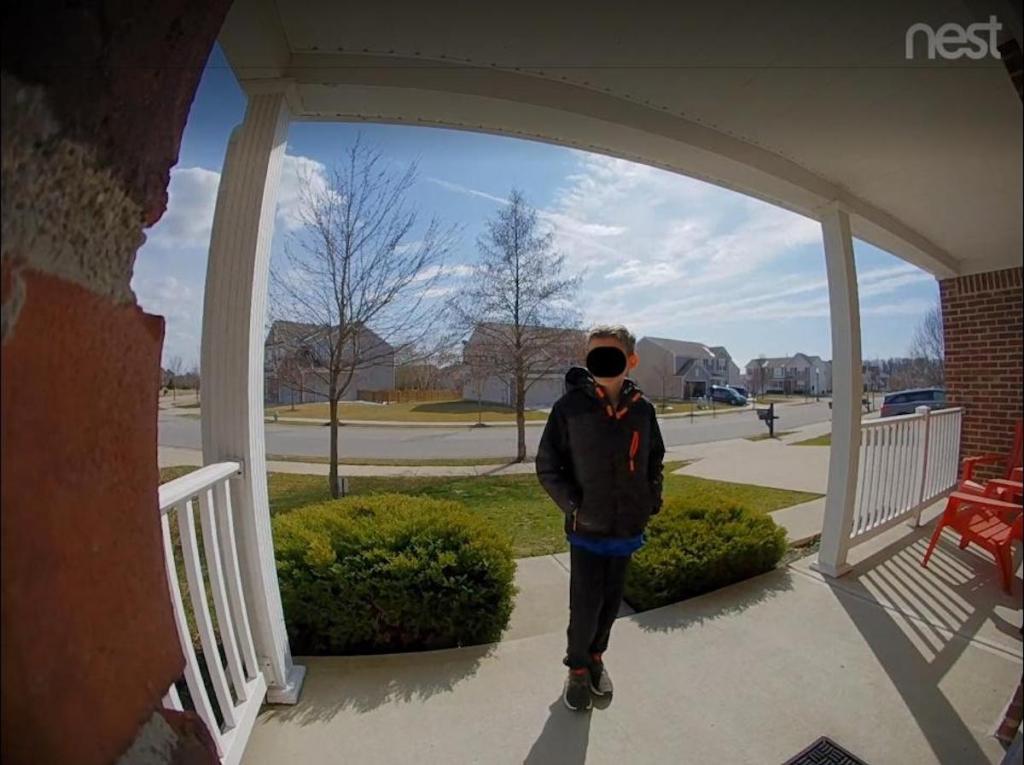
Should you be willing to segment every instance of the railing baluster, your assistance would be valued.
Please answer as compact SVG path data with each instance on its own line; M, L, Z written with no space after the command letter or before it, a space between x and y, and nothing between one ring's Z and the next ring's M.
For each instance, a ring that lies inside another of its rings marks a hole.
M219 631L227 662L228 669L236 695L240 702L246 700L245 678L237 645L225 588L219 536L214 515L216 511L223 512L223 506L218 508L212 488L209 488L200 495L200 516L208 574L216 612Z
M218 726L201 676L198 669L198 660L192 644L190 629L185 616L184 603L178 583L177 569L174 558L168 515L162 513L161 522L164 544L165 562L174 614L180 645L185 658L184 676L194 708L207 727L214 739L219 756L225 755Z
M229 729L236 727L237 721L234 705L220 657L205 591L205 585L202 574L192 504L192 500L187 500L178 509L178 526L181 542L185 569L194 616L202 645L206 664L218 702L225 727Z
M901 488L899 505L901 514L913 507L911 488L913 484L915 465L913 458L915 454L914 448L917 425L916 421L904 422L904 447L901 453Z
M241 580L233 518L230 482L222 481L217 487L223 510L216 516L221 529L222 551L227 590L237 638L240 645L249 679L255 678L260 670L257 660Z
M870 457L868 461L870 466L870 482L866 494L866 504L863 510L859 533L867 532L871 522L873 510L877 503L880 465L880 432L877 428L865 431L868 435L868 448L870 452Z
M860 435L860 441L858 453L858 480L854 503L854 515L852 520L850 533L852 537L858 535L865 505L865 491L870 485L867 479L869 450L868 446L869 432L862 431Z
M880 430L883 434L883 447L881 453L883 467L879 490L879 501L876 507L872 528L878 526L884 519L890 499L890 486L892 471L893 447L893 427L887 427Z

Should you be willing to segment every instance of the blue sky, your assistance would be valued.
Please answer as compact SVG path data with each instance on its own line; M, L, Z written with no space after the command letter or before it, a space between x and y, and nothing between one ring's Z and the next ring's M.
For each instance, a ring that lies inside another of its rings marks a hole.
M295 123L290 128L273 244L274 257L280 253L285 234L296 229L297 177L323 172L359 134L399 168L418 161L420 178L409 199L425 219L433 216L462 227L459 242L451 256L442 289L454 289L477 256L476 237L512 187L520 188L554 234L555 246L567 256L568 269L585 275L579 301L585 322L624 322L637 333L724 345L741 366L756 355L781 356L801 351L830 358L827 288L819 225L811 220L715 186L642 165L570 149L497 136L421 127L332 123ZM205 267L216 192L228 136L244 115L245 100L218 47L204 73L185 131L178 164L172 172L167 214L150 230L137 260L133 285L142 308L167 318L164 360L179 355L187 367L198 362ZM919 318L938 300L935 278L872 246L858 241L855 247L861 295L863 351L865 358L905 355Z

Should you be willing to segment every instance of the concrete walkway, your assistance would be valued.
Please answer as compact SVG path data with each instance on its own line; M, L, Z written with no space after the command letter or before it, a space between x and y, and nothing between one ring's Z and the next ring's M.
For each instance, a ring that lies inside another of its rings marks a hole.
M480 427L475 420L436 421L386 420L361 420L339 420L339 425L348 427L440 428L467 428ZM751 411L755 406L733 407L722 405L713 410L708 409L682 413L659 413L659 419L676 419L692 417L715 417ZM284 415L269 415L264 418L267 423L292 424L324 426L328 424L328 419L321 417L307 417ZM193 417L201 416L198 408L183 409L176 405L161 405L161 408L175 414ZM485 427L516 427L515 420L507 421L484 420ZM524 422L529 427L546 425L546 417L542 419L528 419ZM549 410L531 410L545 412Z
M266 707L260 716L242 762L249 764L358 762L364 765L401 762L513 764L729 763L738 765L782 762L825 734L870 764L999 763L1003 750L990 734L1021 674L1020 600L1000 593L991 562L944 541L927 570L917 564L926 528L909 534L901 526L866 545L854 573L839 581L825 581L803 561L696 599L618 620L607 659L616 684L615 697L585 714L571 713L561 704L563 629L492 645L417 654L297 659L309 668L301 700L295 707Z

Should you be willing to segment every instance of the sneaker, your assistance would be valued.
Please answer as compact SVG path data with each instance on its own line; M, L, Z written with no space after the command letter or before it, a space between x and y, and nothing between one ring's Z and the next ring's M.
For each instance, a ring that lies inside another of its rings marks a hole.
M580 711L589 710L592 706L589 673L587 668L570 670L566 680L563 695L563 700L567 708L573 711Z
M589 669L590 683L590 689L595 695L602 696L612 695L613 691L613 687L612 682L608 673L599 654L595 654L592 658L591 664Z

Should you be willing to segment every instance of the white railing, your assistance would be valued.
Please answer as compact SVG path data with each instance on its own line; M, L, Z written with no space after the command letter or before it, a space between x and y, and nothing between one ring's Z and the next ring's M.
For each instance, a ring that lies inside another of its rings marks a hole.
M920 512L954 488L957 481L962 410L958 408L930 411L925 407L918 407L916 414L864 421L861 425L858 480L850 537L854 544L861 542Z
M242 474L239 463L227 462L209 465L159 487L159 497L166 569L179 640L186 660L184 679L191 701L190 707L200 716L212 734L222 763L233 765L239 762L268 687L258 664L241 581L231 502L231 481ZM181 710L184 705L174 684L164 698L164 707ZM198 636L207 673L204 678L193 642L194 631ZM190 609L186 606L179 580L182 569L187 583ZM201 535L196 531L196 504L199 512ZM172 519L174 515L177 541L172 533ZM213 597L213 613L208 601Z

